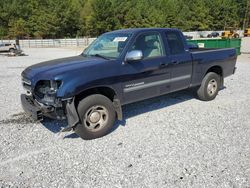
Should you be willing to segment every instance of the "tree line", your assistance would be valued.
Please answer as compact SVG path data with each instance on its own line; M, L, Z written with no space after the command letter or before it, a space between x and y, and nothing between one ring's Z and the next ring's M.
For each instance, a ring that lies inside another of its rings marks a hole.
M178 28L184 31L209 30L222 30L226 27L235 27L242 28L244 24L250 17L248 9L250 4L249 0L157 0L0 0L0 38L63 38L85 36L97 36L105 32L117 29L140 27L169 27Z

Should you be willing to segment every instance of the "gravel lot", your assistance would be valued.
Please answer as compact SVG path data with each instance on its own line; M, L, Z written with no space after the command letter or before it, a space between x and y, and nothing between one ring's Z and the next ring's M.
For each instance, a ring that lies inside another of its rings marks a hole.
M62 126L66 126L66 122L46 120L42 123L34 122L25 116L20 105L19 95L22 90L20 79L20 73L27 66L46 60L79 54L80 51L69 49L24 49L28 56L18 57L10 57L0 56L0 182L0 187L210 187L250 187L250 79L250 55L243 55L239 57L237 65L237 74L225 80L225 89L220 92L216 100L209 102L202 102L196 99L187 91L172 94L129 105L124 107L125 120L117 124L117 128L110 134L102 138L89 141L84 141L72 133L58 133Z

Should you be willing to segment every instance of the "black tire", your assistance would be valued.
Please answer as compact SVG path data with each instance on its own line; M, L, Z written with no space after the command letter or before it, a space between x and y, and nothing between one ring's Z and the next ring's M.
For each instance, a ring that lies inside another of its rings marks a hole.
M94 94L87 97L80 101L77 109L81 123L77 125L74 129L75 133L83 139L87 139L86 140L98 138L104 136L109 133L113 126L116 120L116 114L112 101L108 98L102 95L98 94ZM95 119L94 115L98 116L96 120L97 122L93 121L92 123L91 120L92 115ZM100 119L97 121L98 117ZM97 124L96 126L94 125Z
M239 34L235 34L234 37L235 38L239 38Z
M217 94L218 94L221 84L221 77L217 74L213 72L209 72L203 79L201 85L197 91L198 98L203 101L210 101L216 98ZM217 87L216 88L213 86L217 85ZM211 86L212 84L212 88Z
M9 50L10 53L15 53L15 49L12 48L10 49Z

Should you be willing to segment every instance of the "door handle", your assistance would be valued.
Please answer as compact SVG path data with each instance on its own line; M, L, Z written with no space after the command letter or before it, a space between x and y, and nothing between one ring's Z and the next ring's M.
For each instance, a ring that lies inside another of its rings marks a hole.
M175 60L171 61L172 64L176 64L174 65L181 63L179 61Z
M166 63L161 63L160 66L161 68L166 67L169 65Z

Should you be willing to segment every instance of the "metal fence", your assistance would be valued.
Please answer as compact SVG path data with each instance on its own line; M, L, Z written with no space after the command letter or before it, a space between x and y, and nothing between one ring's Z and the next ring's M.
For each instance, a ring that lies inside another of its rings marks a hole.
M56 47L85 47L87 46L95 40L95 38L75 38L73 39L33 39L23 40L19 40L19 45L20 43L21 48L31 48ZM0 40L0 42L5 43L15 43L15 40Z
M47 47L45 48L52 47L86 47L96 39L97 38L91 38L83 37L83 38L63 39L33 39L23 40L19 40L20 46L22 48L40 48ZM194 40L201 39L201 37L201 36L206 37L209 33L210 35L212 31L195 31L193 32L184 32L184 35L188 36L192 36ZM0 40L0 43L15 43L15 40ZM243 36L243 32L244 31L240 30L238 31L237 32L241 35L239 36ZM215 31L218 32L221 36L222 31ZM202 38L202 39L206 39L207 38Z

